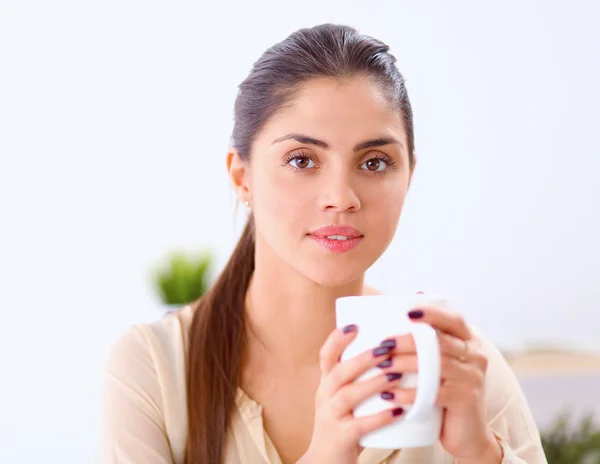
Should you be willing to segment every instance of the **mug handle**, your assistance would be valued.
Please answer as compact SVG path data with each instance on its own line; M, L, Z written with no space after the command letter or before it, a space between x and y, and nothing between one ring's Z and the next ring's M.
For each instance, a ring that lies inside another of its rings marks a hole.
M416 345L418 369L417 380L417 388L415 401L405 416L405 421L425 419L435 404L440 386L441 372L441 355L436 331L429 325L425 323L411 323L410 332L413 336Z

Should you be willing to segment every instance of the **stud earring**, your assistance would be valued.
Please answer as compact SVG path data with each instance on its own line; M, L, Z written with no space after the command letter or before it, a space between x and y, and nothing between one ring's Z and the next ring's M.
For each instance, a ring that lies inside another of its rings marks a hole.
M249 201L244 201L244 203L243 203L249 213L251 211L251 207L250 206Z

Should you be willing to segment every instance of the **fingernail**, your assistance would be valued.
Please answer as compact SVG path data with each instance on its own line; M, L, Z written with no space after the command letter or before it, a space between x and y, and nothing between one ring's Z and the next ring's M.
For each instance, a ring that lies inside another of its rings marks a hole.
M382 392L380 396L381 396L382 399L386 400L390 400L394 399L394 394L391 392L384 391L386 392Z
M404 409L402 407L398 407L393 409L392 410L392 415L395 416L393 417L398 416L404 412Z
M380 346L387 347L391 349L394 349L396 346L396 341L393 339L385 339L380 345Z
M380 346L373 350L373 356L375 356L375 357L384 355L389 354L391 348Z
M345 333L355 332L357 329L358 328L357 325L353 324L349 324L349 325L344 326L342 330Z
M381 362L382 363L377 364L377 367L382 368L386 368L391 366L392 362L392 360L391 359L387 359Z
M422 310L411 310L408 314L409 318L414 319L418 319L423 317L424 313Z
M402 377L402 373L388 373L387 375L386 373L387 380L391 382L399 379Z

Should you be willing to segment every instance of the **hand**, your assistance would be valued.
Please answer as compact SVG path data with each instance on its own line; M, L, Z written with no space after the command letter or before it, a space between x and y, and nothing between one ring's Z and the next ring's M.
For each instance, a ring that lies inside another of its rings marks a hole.
M315 396L315 416L312 439L307 451L298 463L356 464L361 450L359 439L364 435L394 421L402 411L401 407L358 418L353 417L352 411L359 403L398 384L398 379L389 380L384 373L368 379L354 382L361 374L374 367L392 351L388 348L377 347L341 362L340 358L344 350L356 336L357 326L348 326L344 329L336 329L330 335L320 350L320 360L321 380Z
M444 408L443 421L440 441L444 448L461 463L500 463L502 458L501 448L487 424L484 400L484 385L488 362L487 357L481 348L481 344L460 315L433 306L410 311L409 315L413 320L429 324L437 330L441 354L441 374L442 380L436 404ZM393 351L381 368L385 372L417 372L416 349L412 335L406 334L383 341L381 345L390 347ZM414 404L416 389L400 388L388 389L387 399L397 404Z

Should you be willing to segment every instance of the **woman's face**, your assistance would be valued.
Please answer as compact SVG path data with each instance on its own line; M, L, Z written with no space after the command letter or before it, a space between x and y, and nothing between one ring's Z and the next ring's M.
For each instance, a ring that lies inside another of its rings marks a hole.
M317 283L328 286L344 285L360 277L381 255L389 245L395 233L411 177L406 133L400 114L392 109L376 85L367 78L357 77L341 83L323 78L311 80L305 85L292 103L269 120L254 142L249 163L233 160L230 169L241 198L250 202L255 219L258 260L262 251ZM349 230L321 229L327 226L350 226ZM236 166L244 165L242 175L234 173Z

